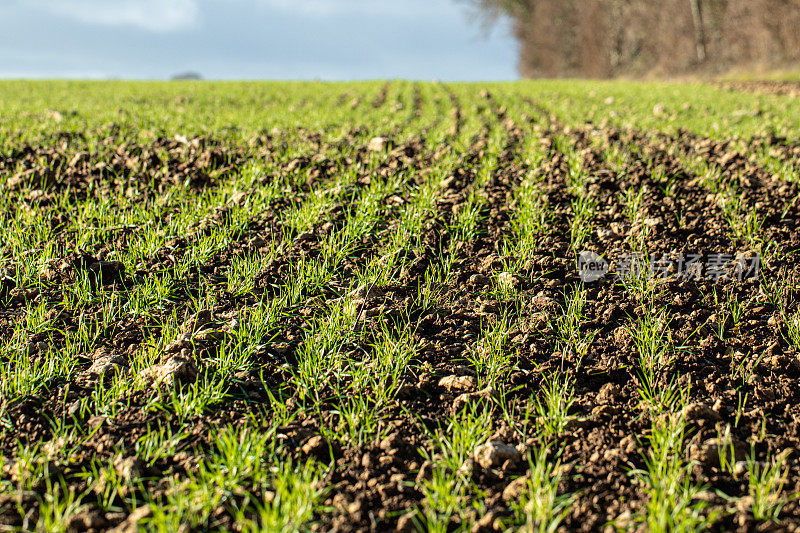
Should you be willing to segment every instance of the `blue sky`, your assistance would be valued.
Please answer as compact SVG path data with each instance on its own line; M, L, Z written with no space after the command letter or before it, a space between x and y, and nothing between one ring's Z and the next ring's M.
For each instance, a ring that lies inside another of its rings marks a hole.
M0 0L0 78L167 78L179 72L195 71L210 79L361 79L394 78L457 80L496 80L516 78L516 45L503 21L490 32L483 30L464 3L453 0Z

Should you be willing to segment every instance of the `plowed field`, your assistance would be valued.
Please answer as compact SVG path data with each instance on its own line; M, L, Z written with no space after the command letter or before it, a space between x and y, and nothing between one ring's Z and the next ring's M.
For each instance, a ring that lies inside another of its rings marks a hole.
M468 85L395 81L357 84L292 83L0 83L0 268L0 530L320 531L795 530L800 526L800 309L798 302L800 230L800 102L791 96L742 92L733 87L561 82Z

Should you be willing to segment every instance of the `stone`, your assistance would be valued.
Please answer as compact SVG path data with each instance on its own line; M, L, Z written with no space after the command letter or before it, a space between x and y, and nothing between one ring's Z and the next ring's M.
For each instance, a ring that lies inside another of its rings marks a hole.
M367 151L378 152L384 151L388 145L388 139L379 136L371 139L367 146Z
M93 429L96 429L106 423L108 417L98 415L97 416L93 416L86 421L87 425Z
M321 435L315 435L310 438L301 448L304 454L322 458L327 456L329 452L328 444Z
M519 284L519 280L510 272L501 272L498 276L498 284L502 287L506 289L511 289L516 288Z
M480 272L485 273L490 273L499 270L503 268L503 259L501 256L494 254L485 257L481 262L479 269Z
M228 201L233 204L239 206L243 205L249 197L250 195L243 191L238 191L232 195Z
M379 446L380 449L389 452L397 449L403 444L403 440L399 433L393 433L380 441Z
M182 334L174 341L168 344L164 349L164 354L177 354L181 352L185 349L191 350L191 337L187 334Z
M719 441L719 439L713 438L699 444L691 444L688 449L690 459L706 467L714 467L719 468L721 465L720 457L726 457L727 463L732 464L746 459L748 446L744 443L735 439L731 442ZM733 449L731 454L731 446Z
M95 360L86 372L91 376L96 377L102 377L107 374L113 375L120 371L127 366L127 359L121 355L110 355L106 356L102 356Z
M456 412L475 401L490 397L496 390L490 386L476 392L468 392L460 394L453 402L453 411Z
M506 444L500 441L490 441L475 449L473 456L475 462L485 469L502 466L507 460L512 464L517 464L522 461L522 457L519 451L514 447Z
M721 420L720 415L707 405L703 403L692 403L684 406L682 413L684 417L687 421L696 421L700 420L717 421Z
M659 217L648 217L643 220L643 224L648 227L648 228L653 229L657 227L662 224L663 224L663 220Z
M598 227L595 231L596 234L600 240L604 240L612 238L615 234L613 230L609 228L602 228Z
M196 334L192 337L192 341L198 343L217 342L225 337L225 332L221 330L207 329Z
M604 404L612 402L620 393L621 389L620 389L619 385L612 383L605 383L600 389L596 397L597 403Z
M384 296L386 292L386 288L376 286L373 284L368 284L364 283L353 290L347 295L356 300L367 300L373 298Z
M474 274L469 278L468 283L472 285L487 285L490 281L490 277L480 274Z
M440 379L438 383L439 386L450 392L463 392L473 390L477 387L477 380L472 376L467 375L463 376L449 375Z
M142 370L140 376L147 381L151 381L154 387L161 385L172 386L176 384L184 384L193 382L197 378L198 370L193 361L188 358L180 356L175 356L160 364L153 365Z

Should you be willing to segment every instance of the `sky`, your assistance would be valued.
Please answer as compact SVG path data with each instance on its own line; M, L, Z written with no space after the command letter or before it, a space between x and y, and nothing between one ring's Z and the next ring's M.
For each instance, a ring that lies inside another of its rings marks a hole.
M335 80L401 78L425 80L516 80L516 45L506 21L502 21L488 31L481 26L468 6L460 0L0 0L0 78L165 79L187 71L197 72L207 79L312 79Z

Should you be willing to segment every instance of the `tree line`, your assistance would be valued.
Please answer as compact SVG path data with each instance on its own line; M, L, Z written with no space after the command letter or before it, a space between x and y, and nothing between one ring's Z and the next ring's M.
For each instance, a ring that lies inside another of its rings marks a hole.
M607 77L721 72L737 68L779 68L800 63L800 0L470 0L488 19L504 14L512 19L514 32L520 46L519 73L526 77Z

